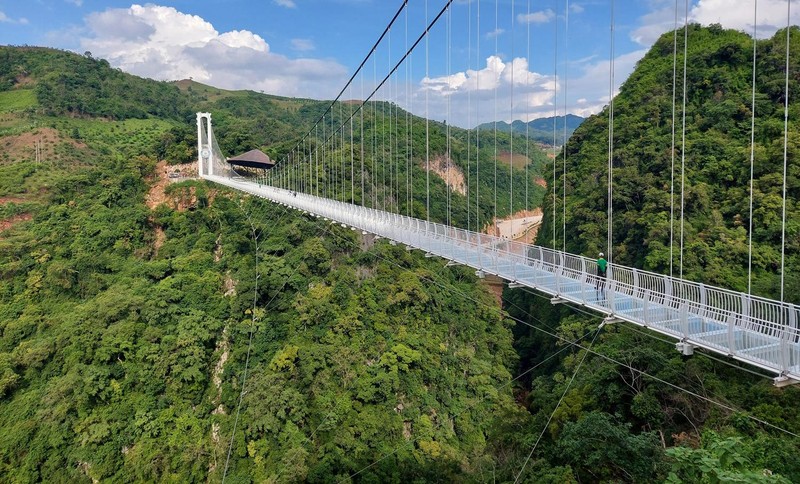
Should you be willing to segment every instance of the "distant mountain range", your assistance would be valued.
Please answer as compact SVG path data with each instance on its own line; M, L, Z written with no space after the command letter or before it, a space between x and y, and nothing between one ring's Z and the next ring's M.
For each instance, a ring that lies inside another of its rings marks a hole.
M512 132L520 134L527 134L529 138L541 143L549 145L553 145L554 141L554 119L555 121L555 144L561 146L564 141L564 122L566 118L567 137L571 136L574 131L586 118L571 114L565 116L549 117L532 120L527 123L527 130L525 121L515 120L510 124L503 121L497 121L497 127L498 131L507 132ZM495 122L487 122L478 126L479 130L494 129Z

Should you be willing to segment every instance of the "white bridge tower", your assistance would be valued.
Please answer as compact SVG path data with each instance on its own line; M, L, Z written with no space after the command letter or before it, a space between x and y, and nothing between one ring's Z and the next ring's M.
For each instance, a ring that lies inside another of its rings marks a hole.
M212 145L213 135L211 117L211 113L207 113L197 112L197 118L198 140L198 174L201 178L204 175L213 175L214 157L214 151Z

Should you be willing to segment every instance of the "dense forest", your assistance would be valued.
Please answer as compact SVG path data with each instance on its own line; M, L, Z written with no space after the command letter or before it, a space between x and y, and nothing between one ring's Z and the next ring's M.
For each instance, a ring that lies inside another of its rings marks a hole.
M795 482L800 480L797 389L772 387L769 379L702 354L686 359L650 332L619 324L598 329L600 317L553 305L540 295L506 289L502 306L471 271L262 201L193 179L167 185L163 203L148 206L159 160L177 163L195 158L195 111L212 111L219 143L230 155L259 146L278 159L287 154L327 107L327 103L221 90L192 82L162 83L133 77L110 68L103 60L47 49L0 47L0 279L0 478L6 482L180 481L277 482L551 482ZM586 121L569 144L570 203L579 204L593 177L577 170L602 170L602 157L580 159L602 133L603 114ZM667 62L662 38L623 87L615 119L638 116L652 104L638 102L635 93L652 93L644 84ZM466 154L475 133L432 123L432 145L466 171L477 169ZM596 250L604 220L595 220L569 240L572 251ZM383 113L397 108L378 101L368 109L366 137L389 132ZM731 38L744 47L748 38L732 32L692 27L692 37ZM530 177L548 173L544 155L532 148ZM497 211L501 216L520 207L505 203L507 186L501 182ZM622 132L616 146L621 152L645 146ZM455 199L453 223L467 224L467 205ZM489 195L478 204L482 221L496 210ZM483 160L493 154L493 138L480 139ZM414 214L424 216L424 199L415 199ZM720 270L737 271L736 261L721 261ZM730 59L712 65L747 70ZM443 180L434 177L435 190L446 190ZM419 159L414 178L425 178ZM646 264L647 255L626 262Z

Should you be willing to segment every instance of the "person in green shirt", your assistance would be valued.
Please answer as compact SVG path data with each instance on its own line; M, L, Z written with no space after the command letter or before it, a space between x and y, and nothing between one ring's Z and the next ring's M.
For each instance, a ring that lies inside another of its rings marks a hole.
M606 273L608 262L604 258L604 254L600 251L599 256L597 263L597 269L596 290L604 290L605 283Z

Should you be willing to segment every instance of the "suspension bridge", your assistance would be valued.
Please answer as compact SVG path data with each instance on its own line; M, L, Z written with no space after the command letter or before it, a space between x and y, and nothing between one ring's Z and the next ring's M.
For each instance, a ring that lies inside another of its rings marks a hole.
M475 231L452 224L450 215L452 188L448 185L445 199L431 199L431 129L426 102L424 109L424 152L414 151L414 125L407 110L401 113L394 101L414 104L409 81L415 49L425 46L425 71L428 80L428 40L438 23L444 22L443 39L447 49L447 71L451 75L452 0L429 20L426 1L426 23L419 37L408 37L407 1L402 6L345 87L289 156L270 169L248 177L234 170L217 144L209 113L197 113L199 177L283 205L380 238L473 268L480 278L489 273L508 281L510 287L523 287L549 294L552 302L576 304L605 315L604 324L628 322L674 338L677 349L687 356L699 349L729 357L771 373L777 386L800 382L800 307L782 300L774 300L617 264L610 257L606 278L597 279L597 262L584 256L530 244L487 233L477 223L479 194L466 194L467 203L474 199ZM612 249L613 153L613 12L611 17L611 50L608 190L609 253ZM382 81L374 67L370 90L364 91L367 64L387 42L390 61ZM494 163L494 208L497 222L497 134L495 129L495 157L482 161L478 140L473 141L475 152L466 156L476 163ZM425 210L414 211L415 165L425 165L417 174L425 177ZM365 127L382 116L389 129L388 136L365 135ZM406 12L405 35L392 49L391 28L399 29L401 13ZM446 222L431 221L431 207L447 205ZM450 125L436 128L445 131L445 153L450 156ZM784 229L785 233L786 162L784 158ZM479 181L471 179L466 186L475 192ZM508 174L514 197L514 168ZM361 75L361 94L357 93L357 75ZM481 109L478 99L468 110ZM787 94L788 90L788 32L787 28ZM688 16L683 31L688 34ZM364 101L340 102L358 98ZM423 211L425 218L414 216ZM479 21L468 30L477 29Z

